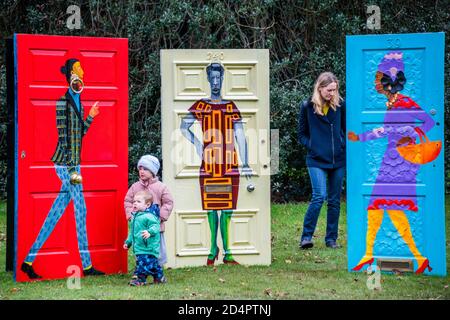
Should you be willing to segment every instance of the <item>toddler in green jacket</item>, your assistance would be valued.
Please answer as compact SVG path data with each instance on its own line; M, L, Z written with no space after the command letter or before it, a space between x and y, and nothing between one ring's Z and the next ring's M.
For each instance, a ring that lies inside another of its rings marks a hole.
M153 204L153 199L150 191L138 191L133 198L133 208L132 217L129 223L129 233L124 245L124 249L128 249L133 246L133 251L136 257L136 269L129 285L134 286L141 286L146 284L147 276L151 275L153 278L153 283L165 283L166 279L163 273L163 269L158 262L160 246L160 227L159 208L157 204Z

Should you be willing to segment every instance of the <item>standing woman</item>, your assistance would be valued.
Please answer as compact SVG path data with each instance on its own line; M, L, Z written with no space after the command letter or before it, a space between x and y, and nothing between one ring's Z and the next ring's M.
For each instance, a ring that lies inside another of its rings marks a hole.
M345 103L339 94L339 81L333 73L325 72L320 74L315 83L312 97L301 104L298 131L298 140L307 150L306 162L312 186L312 198L304 219L303 230L300 241L300 248L305 249L313 247L312 239L323 202L327 199L328 203L327 218L327 227L325 239L326 247L337 248L336 241L338 237L338 224L340 212L340 198L345 169Z

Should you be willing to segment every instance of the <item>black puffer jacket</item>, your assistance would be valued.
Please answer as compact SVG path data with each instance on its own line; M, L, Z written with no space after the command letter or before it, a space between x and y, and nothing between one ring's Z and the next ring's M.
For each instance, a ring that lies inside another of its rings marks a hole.
M346 151L345 150L345 129L345 100L339 105L335 112L331 107L326 115L322 116L314 113L313 104L310 99L302 102L300 108L298 126L298 139L299 143L305 146L307 150L306 163L308 167L317 167L327 169L337 168L345 166Z

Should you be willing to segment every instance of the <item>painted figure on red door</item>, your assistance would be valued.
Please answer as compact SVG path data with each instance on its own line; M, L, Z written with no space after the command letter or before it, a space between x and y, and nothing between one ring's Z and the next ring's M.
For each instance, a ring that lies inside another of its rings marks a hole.
M378 66L375 81L375 87L378 93L385 95L388 101L386 103L387 108L384 119L384 126L359 134L350 131L348 135L350 141L359 141L364 142L375 139L387 138L387 147L381 164L367 209L368 219L366 238L366 252L353 270L358 271L364 266L374 263L373 250L376 237L381 226L385 211L414 256L417 262L416 273L421 274L427 269L431 272L429 261L417 248L409 222L405 211L418 212L416 192L416 178L420 165L431 161L438 156L441 146L441 141L429 142L424 133L433 128L434 120L413 100L408 96L400 94L406 81L402 51L393 51L386 54ZM399 191L392 182L399 183L404 183L404 187ZM415 123L417 120L423 123L419 126L409 125L407 123ZM397 196L379 196L383 194L397 194ZM421 143L416 145L415 141L419 136Z
M92 265L88 244L86 225L86 206L83 194L82 177L80 169L82 139L90 127L94 119L99 114L98 101L92 106L86 119L84 119L84 109L80 99L80 95L84 87L83 79L84 72L78 59L68 59L61 69L69 85L67 92L56 103L56 124L58 132L58 141L55 152L51 160L54 164L56 172L62 183L61 189L50 210L29 252L21 266L21 270L27 274L30 279L40 279L41 277L33 265L34 261L39 255L39 251L52 232L65 211L71 200L73 199L76 224L78 244L84 275L101 275L105 273L95 269Z
M234 102L221 99L221 94L224 72L223 66L218 63L211 63L206 70L211 90L211 98L196 101L189 109L189 114L182 119L181 130L184 136L195 146L197 153L202 160L199 179L203 211L207 210L209 226L211 233L211 248L207 260L207 265L213 265L219 254L219 249L217 245L217 235L219 225L222 237L224 254L223 262L229 264L238 264L233 257L229 245L229 224L233 212L236 208L238 197L240 174L238 167L238 159L235 147L235 138L238 145L241 158L243 164L242 169L243 175L250 179L252 171L248 164L247 145L244 132L241 114ZM201 142L190 129L195 121L200 121L203 137ZM221 210L220 219L218 214Z

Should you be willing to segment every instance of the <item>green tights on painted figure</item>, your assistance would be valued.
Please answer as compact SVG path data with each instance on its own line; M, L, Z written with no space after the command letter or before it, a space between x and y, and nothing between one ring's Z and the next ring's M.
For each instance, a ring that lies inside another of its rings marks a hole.
M230 251L229 244L229 237L228 233L230 220L231 220L232 212L231 210L222 210L220 217L220 231L222 236L224 256L223 261L226 264L238 264L234 259ZM213 265L215 260L217 260L219 252L219 249L217 245L217 235L219 224L218 210L212 210L208 212L208 220L211 233L211 246L210 253L207 260L207 265Z

